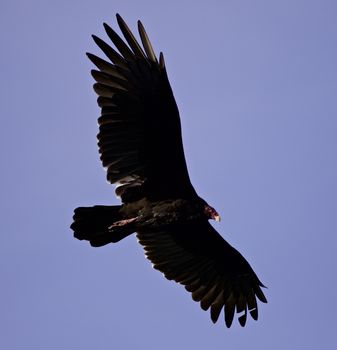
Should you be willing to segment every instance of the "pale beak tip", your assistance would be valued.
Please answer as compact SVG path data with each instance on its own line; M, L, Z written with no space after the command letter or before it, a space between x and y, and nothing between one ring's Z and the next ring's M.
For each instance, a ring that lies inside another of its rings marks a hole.
M219 215L215 215L214 218L214 219L216 222L220 222L221 221L221 217Z

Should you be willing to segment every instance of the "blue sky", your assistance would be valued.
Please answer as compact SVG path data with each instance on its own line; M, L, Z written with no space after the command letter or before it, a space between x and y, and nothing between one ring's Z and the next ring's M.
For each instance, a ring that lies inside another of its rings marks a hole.
M5 349L174 349L188 348L199 349L241 348L260 349L333 349L337 344L336 202L337 194L336 138L337 132L337 3L333 1L165 1L33 1L6 1L0 4L1 50L1 157L2 161L0 210L3 241L0 247L1 302L0 327L0 348ZM229 331L221 322L215 325L182 287L166 280L145 260L142 249L132 236L116 245L95 249L73 238L69 227L74 207L85 205L118 203L111 186L106 183L97 152L96 141L98 109L89 71L92 67L84 52L100 53L89 36L93 33L103 37L102 22L108 22L116 29L115 12L122 15L131 28L135 30L137 20L142 19L156 51L163 51L171 83L181 113L186 156L192 181L201 196L217 209L223 220L215 226L220 233L246 257L268 289L266 295L270 304L260 306L260 319L242 328L236 323Z

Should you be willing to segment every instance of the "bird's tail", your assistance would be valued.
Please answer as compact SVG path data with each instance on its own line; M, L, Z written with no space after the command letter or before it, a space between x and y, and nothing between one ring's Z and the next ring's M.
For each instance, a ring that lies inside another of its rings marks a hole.
M105 245L109 243L115 243L119 241L132 233L134 233L122 227L115 229L108 228L121 219L120 210L121 206L94 206L92 207L80 207L75 209L73 219L74 221L70 227L74 232L74 237L80 240L88 240L92 246L97 247Z

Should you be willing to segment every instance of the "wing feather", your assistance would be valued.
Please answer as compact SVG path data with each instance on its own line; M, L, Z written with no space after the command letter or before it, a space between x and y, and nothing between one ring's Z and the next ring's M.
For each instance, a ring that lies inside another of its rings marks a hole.
M104 84L110 86L115 87L126 90L130 90L134 89L132 82L126 80L121 78L115 77L112 81L110 75L104 72L98 71L96 70L92 70L91 73L96 82Z
M126 185L117 192L125 203L133 200L133 192L128 190L136 184L140 187L137 193L137 199L140 193L152 199L187 197L196 194L190 182L184 155L179 114L166 73L164 59L161 52L158 64L155 53L147 34L142 24L138 21L138 26L142 47L138 42L122 18L117 13L117 21L125 40L120 36L108 25L104 23L105 30L116 50L103 40L93 35L94 41L104 53L110 62L88 52L88 57L98 69L91 72L96 82L93 87L98 96L97 102L102 109L98 122L101 127L97 136L99 149L103 166L107 168L107 179L112 183L122 183Z
M230 328L236 313L239 324L243 327L246 323L248 311L255 321L258 317L256 297L263 303L267 301L261 289L263 286L250 266L240 253L227 243L206 220L191 221L192 220L159 230L148 232L137 232L139 243L143 245L147 257L153 264L154 268L162 272L168 280L173 280L185 286L186 290L192 294L192 300L199 302L203 310L210 310L211 319L214 323L218 320L222 310L224 310L224 318L226 326Z
M157 63L157 59L154 51L150 41L144 27L141 22L142 21L138 21L138 28L141 39L142 42L146 53L149 60Z
M104 41L95 35L92 35L92 37L95 42L104 53L107 57L112 62L117 66L119 66L128 69L128 66L126 62L122 56Z
M116 66L108 62L93 54L89 53L87 53L87 56L90 60L96 67L100 69L101 72L106 73L111 77L123 79L125 80L124 75L122 75L119 71Z
M142 59L146 59L145 53L130 30L125 22L119 14L116 15L118 23L118 24L125 38L136 56Z
M124 42L120 37L108 24L104 23L103 25L107 34L116 47L125 59L128 60L132 61L134 58L134 54Z

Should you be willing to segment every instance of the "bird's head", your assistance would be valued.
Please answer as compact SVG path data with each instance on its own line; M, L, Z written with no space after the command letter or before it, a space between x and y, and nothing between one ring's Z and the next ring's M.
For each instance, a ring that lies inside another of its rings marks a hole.
M218 222L220 222L221 219L219 214L218 213L214 208L210 206L206 203L204 206L204 213L208 219L210 219L214 220Z

